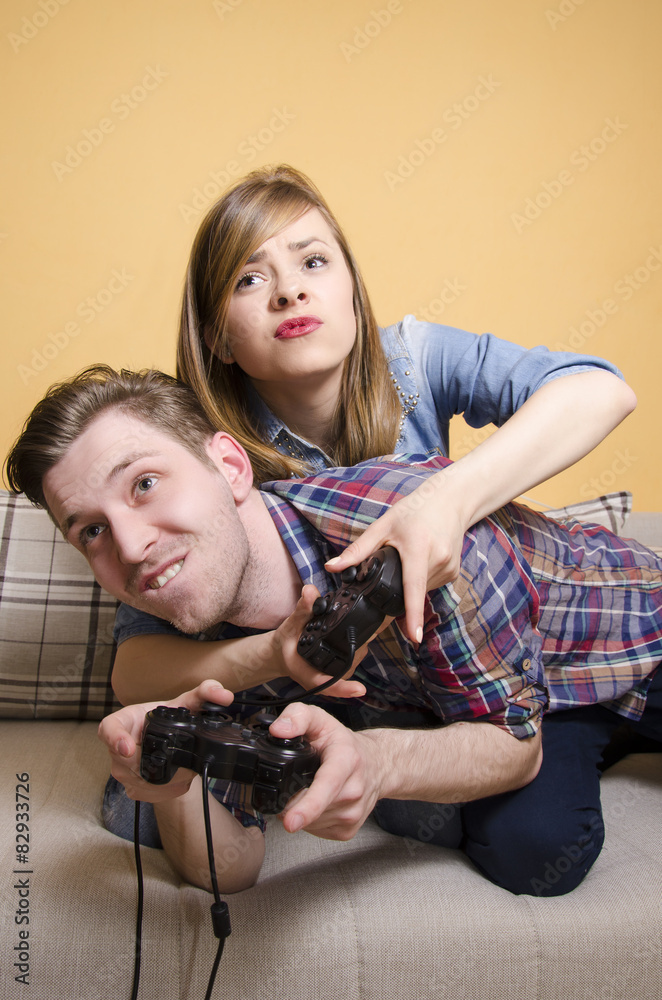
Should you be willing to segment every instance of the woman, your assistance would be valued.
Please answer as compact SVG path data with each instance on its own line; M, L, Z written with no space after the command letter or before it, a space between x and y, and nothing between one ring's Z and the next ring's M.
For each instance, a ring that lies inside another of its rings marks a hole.
M421 636L424 592L453 579L458 571L463 534L474 522L588 454L635 406L635 396L612 365L599 359L536 348L529 351L489 335L477 336L409 318L382 331L377 326L360 273L343 233L319 192L305 176L287 166L256 171L236 185L209 211L194 241L186 281L178 348L178 376L193 386L213 423L234 435L250 454L257 482L309 473L331 465L350 465L382 454L448 451L449 418L460 412L471 426L497 425L498 430L474 450L426 483L413 503L397 504L327 567L334 573L358 562L385 543L396 546L402 558L408 635L415 641ZM112 681L123 703L171 697L211 676L235 691L286 674L310 687L323 680L295 657L293 638L309 615L313 595L305 591L296 613L275 634L201 644L176 634L163 622L123 607L118 616L118 652ZM348 697L362 693L361 684L341 681L328 692Z

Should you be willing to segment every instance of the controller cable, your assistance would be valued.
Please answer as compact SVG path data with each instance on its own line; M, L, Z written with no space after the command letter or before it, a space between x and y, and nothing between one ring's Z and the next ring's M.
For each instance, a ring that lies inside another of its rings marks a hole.
M221 959L226 938L230 935L231 929L228 905L220 898L215 865L208 798L209 778L208 772L210 761L204 763L202 778L203 813L210 874L214 903L211 908L213 931L219 942L208 984L205 1000L210 1000L216 976ZM303 701L324 690L347 674L353 662L356 651L356 637L354 627L348 627L348 648L347 659L343 667L326 681L300 695L294 695L281 699L262 696L235 698L234 705L240 704L257 705L267 707L278 707L285 706L295 701ZM135 940L134 970L131 1000L137 1000L139 985L141 962L142 922L143 912L144 890L139 838L140 801L136 799L134 815L134 849L138 886L138 895Z
M347 632L347 638L348 648L346 661L339 670L326 681L308 690L302 689L302 694L295 694L285 698L279 698L255 695L250 697L244 692L241 697L235 697L232 706L243 705L256 705L266 707L282 707L297 701L304 701L311 697L320 693L346 676L351 668L357 650L356 641L356 628L349 625Z
M205 995L205 1000L211 1000L212 993L225 942L231 931L229 911L227 903L222 900L219 893L214 854L209 807L209 762L205 762L202 777L203 811L209 868L214 902L211 908L213 931L219 942ZM144 890L139 838L140 801L136 799L134 817L134 847L138 884L138 900L136 926L134 968L131 1000L137 1000L140 976L141 960L142 925Z

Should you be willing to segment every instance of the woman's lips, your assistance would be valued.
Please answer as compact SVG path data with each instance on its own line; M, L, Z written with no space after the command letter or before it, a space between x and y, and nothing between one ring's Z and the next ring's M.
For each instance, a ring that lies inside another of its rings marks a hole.
M315 316L301 316L286 320L280 324L276 331L275 335L277 339L290 339L305 335L312 332L322 325L322 320Z

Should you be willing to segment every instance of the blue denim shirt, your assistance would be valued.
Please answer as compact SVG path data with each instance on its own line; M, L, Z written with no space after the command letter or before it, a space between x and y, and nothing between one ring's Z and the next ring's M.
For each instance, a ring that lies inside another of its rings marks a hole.
M599 358L567 352L553 352L543 346L527 349L488 333L477 335L453 328L418 320L409 314L403 320L380 331L391 377L401 398L402 416L396 453L427 454L438 452L448 456L450 419L461 413L469 425L476 428L491 424L500 426L543 384L561 376L598 368L622 375L615 366ZM333 465L331 459L318 447L295 434L272 413L255 390L251 389L251 405L263 439L284 453L292 453L306 461L314 473ZM168 622L122 604L116 617L115 636L118 643L136 635L148 633L179 634Z

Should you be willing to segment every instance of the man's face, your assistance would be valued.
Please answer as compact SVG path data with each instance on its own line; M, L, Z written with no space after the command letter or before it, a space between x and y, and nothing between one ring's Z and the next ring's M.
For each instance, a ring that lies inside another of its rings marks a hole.
M44 496L66 539L85 555L100 585L119 600L171 622L184 632L195 633L221 620L235 620L240 601L240 587L249 557L249 544L222 461L217 459L210 440L207 449L210 459L208 466L175 440L139 419L111 410L97 417L44 479Z

